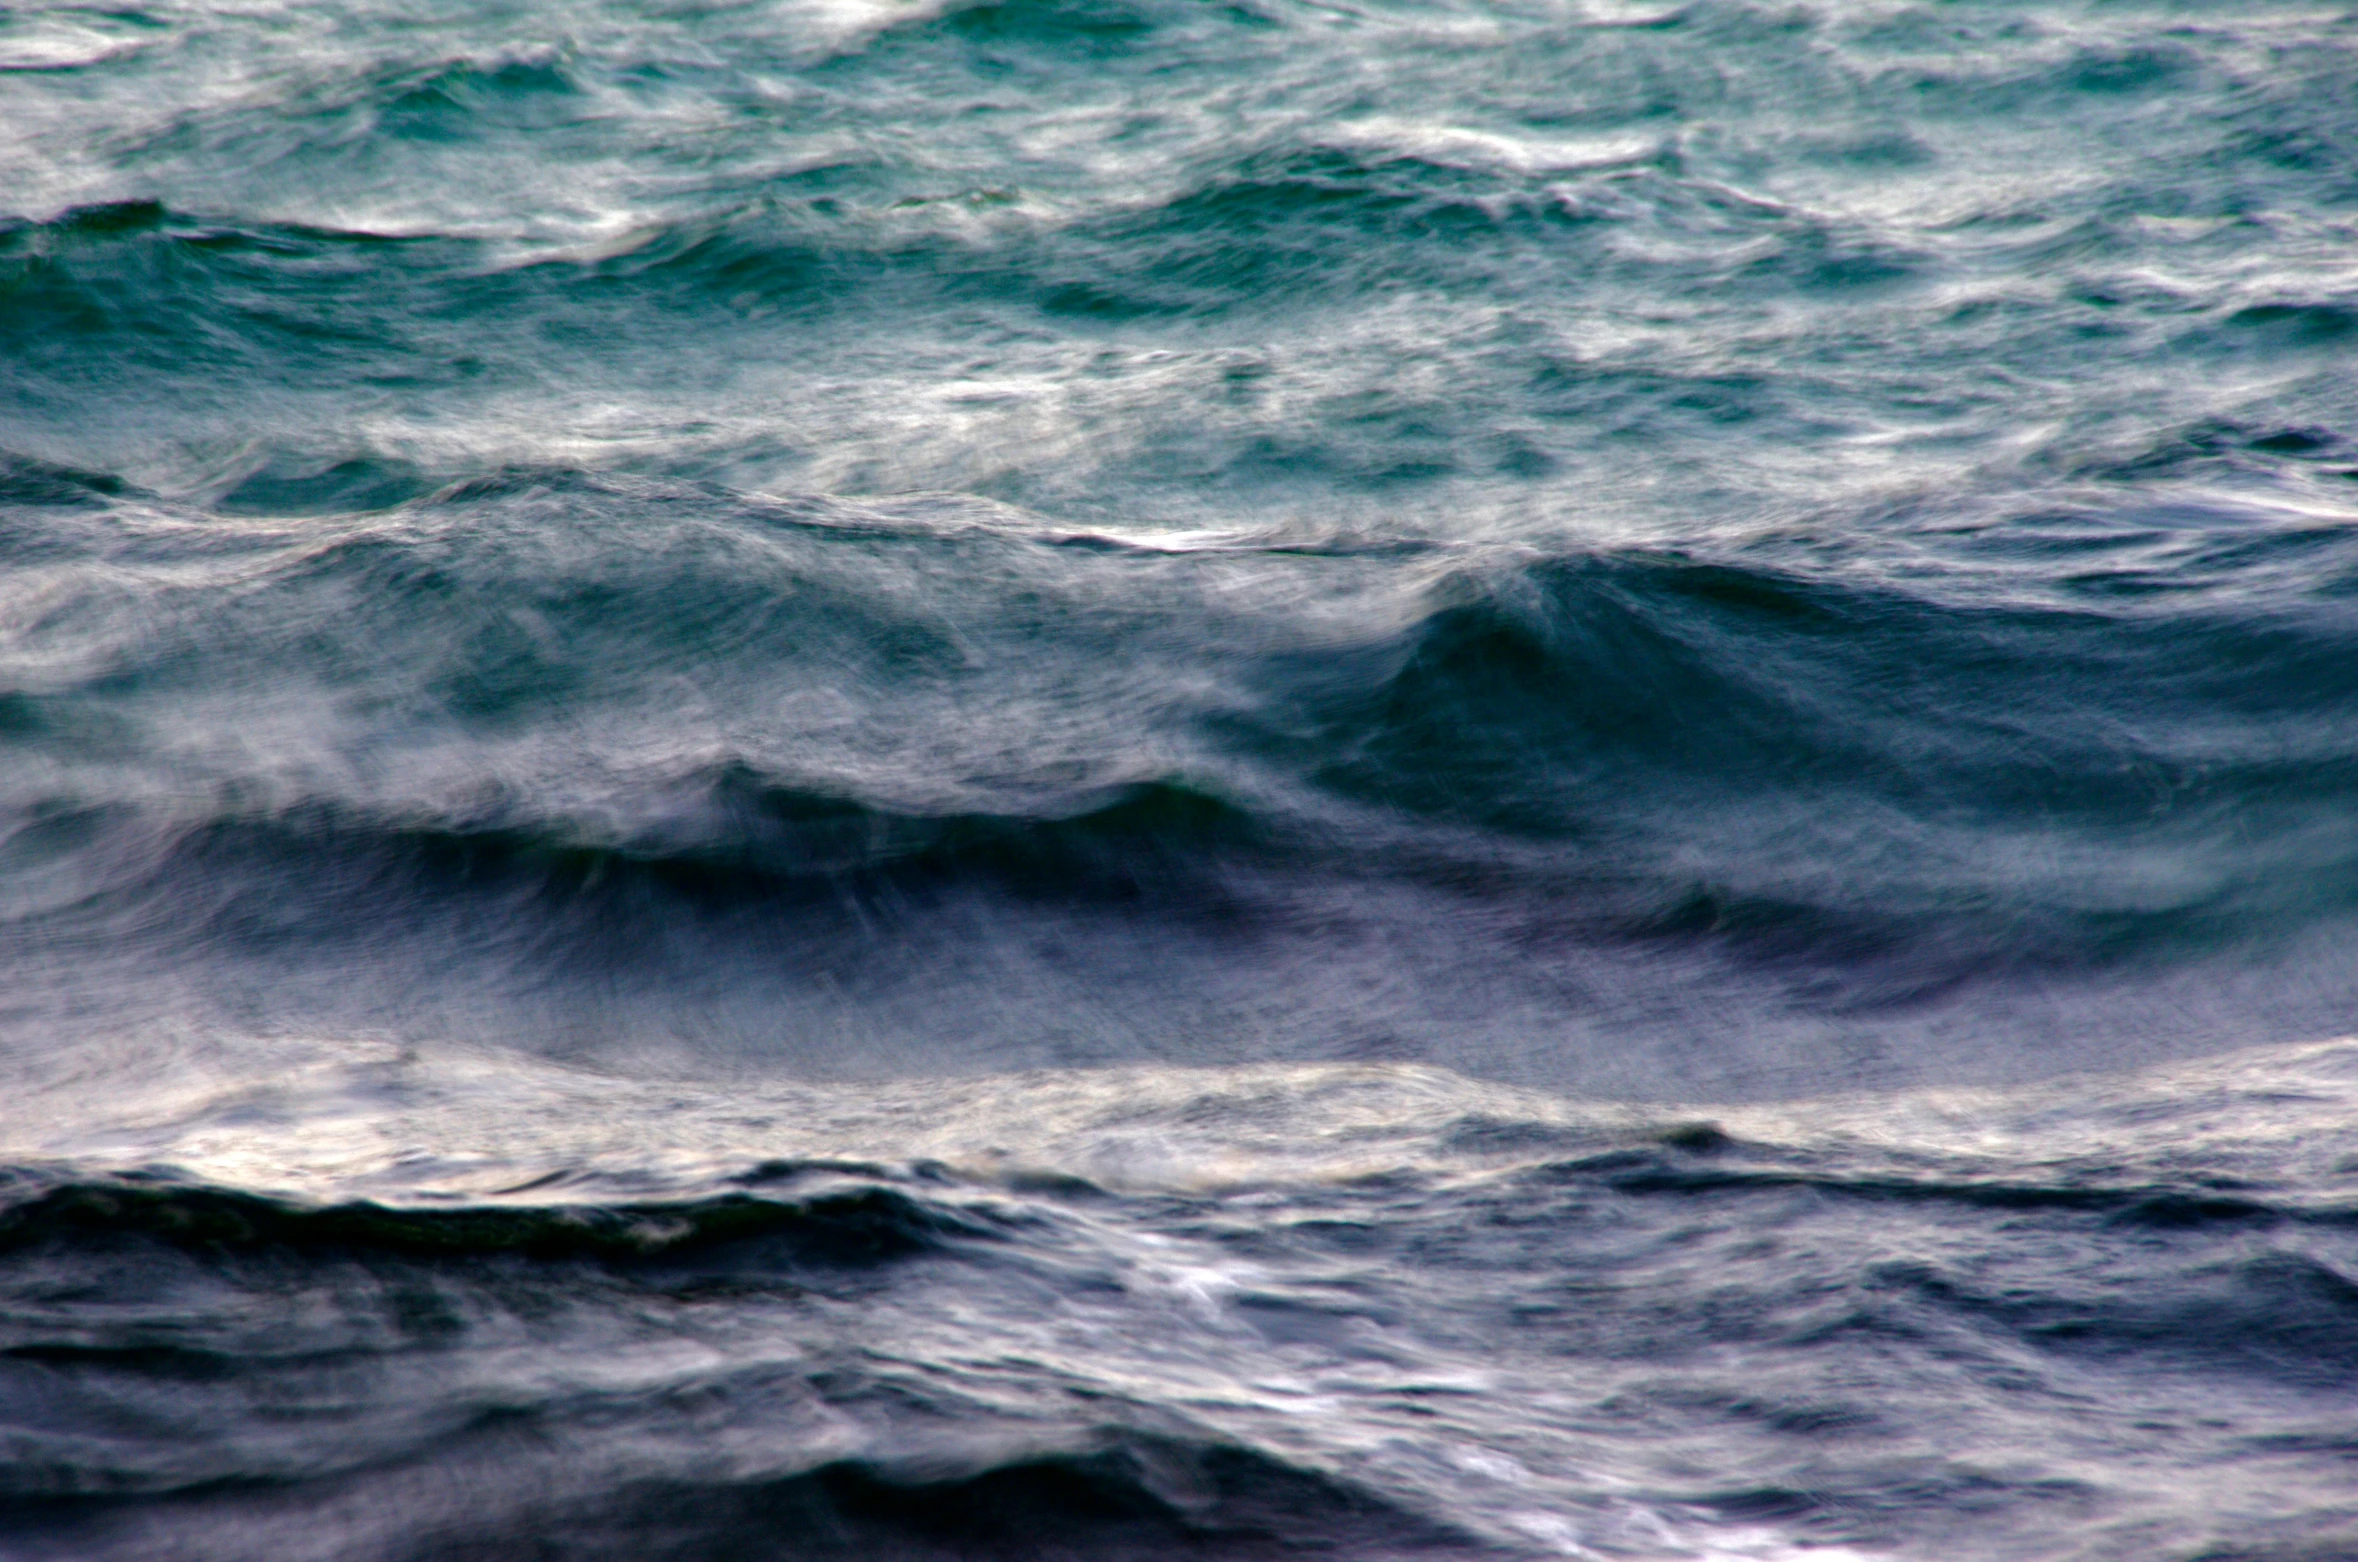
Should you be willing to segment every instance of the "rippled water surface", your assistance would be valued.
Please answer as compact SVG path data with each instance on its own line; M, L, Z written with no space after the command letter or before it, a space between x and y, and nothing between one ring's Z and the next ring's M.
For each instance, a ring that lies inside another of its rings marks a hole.
M2358 1554L2358 1047L2358 901L2358 16L2339 4L1086 0L203 4L0 10L0 1556L34 1558L2003 1558L2321 1562Z

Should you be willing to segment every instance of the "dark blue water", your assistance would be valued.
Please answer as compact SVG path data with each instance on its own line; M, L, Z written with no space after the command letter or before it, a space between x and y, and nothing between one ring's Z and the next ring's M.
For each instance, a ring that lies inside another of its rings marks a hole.
M0 10L0 1555L11 1559L1622 1558L2321 1562L2358 1555L2358 1041L2358 849L2358 14L2314 3L1118 0L188 4Z

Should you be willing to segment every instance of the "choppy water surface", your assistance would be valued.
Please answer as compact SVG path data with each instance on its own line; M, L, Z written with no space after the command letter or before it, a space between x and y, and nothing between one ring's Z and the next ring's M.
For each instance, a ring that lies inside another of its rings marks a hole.
M2358 1556L2358 1044L2358 908L2358 20L2343 5L2062 3L1323 4L1162 0L221 4L0 11L0 1555L31 1558L1459 1557L2300 1559Z

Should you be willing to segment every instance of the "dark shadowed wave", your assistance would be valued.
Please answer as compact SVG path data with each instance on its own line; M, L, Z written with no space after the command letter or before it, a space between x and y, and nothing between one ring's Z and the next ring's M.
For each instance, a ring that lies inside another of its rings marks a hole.
M1537 1097L1527 1119L1468 1081L1392 1080L1469 1108L1404 1139L1371 1074L1326 1078L1327 1102L1403 1157L1369 1166L1363 1137L1326 1138L1349 1175L1258 1175L1242 1186L1111 1186L1039 1164L1017 1176L821 1157L709 1164L695 1189L605 1197L631 1161L566 1165L506 1194L302 1201L174 1174L19 1168L0 1203L0 1391L47 1418L48 1442L0 1441L0 1508L23 1555L222 1557L279 1549L332 1515L339 1558L493 1557L527 1546L579 1557L1519 1557L1551 1554L1531 1504L1546 1495L1606 1552L1701 1544L1713 1525L1794 1522L1826 1545L1933 1545L1951 1524L2112 1523L2125 1473L2088 1458L2062 1477L2007 1452L2025 1406L2201 1418L2212 1446L2245 1446L2230 1417L2291 1406L2303 1419L2271 1449L2289 1471L2330 1470L2349 1446L2339 1389L2354 1368L2353 1209L2294 1179L2283 1155L2347 1149L2332 1091L2349 1073L2347 1046L2117 1093L2079 1118L2058 1094L1978 1103L1947 1150L1888 1139L1872 1102L1835 1107L1862 1134L1810 1127L1810 1112L1584 1124ZM1271 1099L1279 1080L1210 1072L1138 1078L1155 1107L1104 1090L1099 1123L1116 1130L1145 1111L1224 1133ZM1585 1453L1566 1462L1430 1461L1412 1430L1454 1447L1535 1416ZM1686 1458L1599 1489L1585 1475L1641 1426L1677 1435ZM2316 1144L2241 1137L2215 1118L2302 1095ZM1170 1355L1171 1342L1207 1334L1237 1345L1239 1381ZM1281 1375L1316 1370L1329 1403L1305 1419ZM2337 1533L2313 1514L2286 1534ZM1210 1293L1172 1276L1227 1275Z
M473 1562L536 1552L589 1559L690 1558L888 1559L893 1562L1101 1559L1130 1562L1178 1558L1233 1562L1346 1553L1373 1561L1513 1556L1353 1486L1248 1449L1115 1432L1068 1451L1014 1452L957 1474L849 1459L790 1476L744 1481L638 1479L599 1490L508 1497L491 1510L355 1524L340 1555ZM353 1497L403 1502L406 1483L395 1473L338 1486L322 1483L280 1493L259 1485L174 1494L148 1515L133 1517L104 1499L56 1497L19 1503L15 1530L29 1557L115 1553L160 1539L138 1519L157 1518L201 1534L293 1539L308 1512L341 1507ZM451 1451L496 1461L508 1429L488 1424L461 1437Z
M719 1249L760 1254L764 1263L865 1264L942 1251L957 1241L989 1240L997 1234L991 1220L883 1186L868 1185L792 1198L741 1192L691 1202L443 1208L357 1203L312 1207L229 1190L128 1180L52 1187L0 1209L0 1248L15 1254L150 1241L208 1255L299 1254L381 1255L411 1261L467 1260L508 1254L540 1261L678 1261Z
M1621 937L1720 936L1770 949L1952 942L1994 960L2085 960L2294 930L2358 911L2358 855L2336 823L2357 793L2358 639L2347 534L2259 521L2176 566L2169 603L2141 588L2145 552L2176 544L2171 517L2034 517L2011 528L2007 547L2076 546L2090 563L2042 599L1768 557L1640 548L1428 568L1429 584L1378 594L1385 553L1267 546L1163 553L943 507L905 514L529 471L470 481L263 557L237 596L203 612L167 592L152 611L93 597L90 614L121 614L105 669L81 686L0 691L6 741L97 758L191 692L260 693L296 666L330 699L410 709L438 752L546 733L586 789L514 774L406 796L305 785L284 803L251 805L264 776L216 777L220 805L150 810L68 792L18 797L17 845L136 836L108 872L119 894L313 863L319 889L378 897L650 894L712 905L976 885L1018 897L1237 916L1322 876L1393 881L1529 909L1532 922ZM1296 588L1366 595L1342 635L1221 594L1255 559ZM644 746L683 692L707 707L678 739L705 756L598 775L601 724ZM1109 714L1026 754L998 734L1060 688L1088 689ZM39 516L115 501L108 478L19 463ZM873 721L885 747L794 731L765 712L815 698ZM18 552L69 556L91 546L85 521L26 522ZM948 716L966 731L932 753L898 746L902 736ZM1143 774L1130 749L1170 756Z
M25 4L0 7L0 1555L7 1562L1604 1562L2350 1562L2358 1557L2358 1041L2358 886L2358 19L2312 0L862 0Z
M366 464L259 472L206 511L52 463L18 461L8 551L31 568L113 561L30 626L61 668L0 691L0 747L23 758L8 808L0 945L243 973L227 988L303 1027L348 1025L446 989L530 1005L549 1030L606 983L796 994L917 989L954 971L995 1039L957 1043L982 1067L1038 1056L1005 1001L1035 981L1106 993L1157 1039L1088 1041L1085 1057L1181 1056L1266 1003L1323 1012L1304 1055L1434 1056L1459 981L1516 991L1540 1012L1593 1012L1601 962L1665 959L1718 996L1667 1023L1723 1025L1729 1003L1844 1028L1941 1015L1993 992L2199 980L2206 961L2283 957L2303 1014L2329 1015L2348 981L2320 951L2358 914L2358 848L2340 825L2358 792L2358 643L2351 533L2265 512L2053 509L1972 522L1977 567L1906 578L1841 548L1470 548L1383 535L1217 537L1177 548L945 496L857 503L546 467L441 479ZM232 721L283 712L196 768L171 742L192 703ZM419 976L349 987L368 1008L337 1015L332 966L353 960ZM2072 571L2016 590L2020 566L2061 557ZM264 500L332 506L305 519L248 510ZM185 571L224 573L224 590L177 585Z

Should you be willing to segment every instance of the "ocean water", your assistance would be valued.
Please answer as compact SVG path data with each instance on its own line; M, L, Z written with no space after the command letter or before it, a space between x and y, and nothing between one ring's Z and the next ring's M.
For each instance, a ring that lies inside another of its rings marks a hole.
M205 0L0 9L0 1557L15 1559L1476 1559L2321 1562L2358 1557L2358 1040L2358 835L2358 11L2296 0Z

